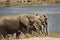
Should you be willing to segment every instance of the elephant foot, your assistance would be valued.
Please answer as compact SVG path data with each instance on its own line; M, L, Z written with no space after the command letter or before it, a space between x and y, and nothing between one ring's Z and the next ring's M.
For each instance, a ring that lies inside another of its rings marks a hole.
M48 33L45 33L45 35L48 35Z

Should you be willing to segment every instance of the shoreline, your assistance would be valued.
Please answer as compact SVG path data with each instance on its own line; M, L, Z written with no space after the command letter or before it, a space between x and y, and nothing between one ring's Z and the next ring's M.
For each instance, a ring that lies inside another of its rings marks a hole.
M36 4L28 5L24 4L26 5L22 4L20 5L10 5L8 6L4 5L0 5L0 7L10 7L21 6L40 6L45 5L43 6L54 5L60 5L58 4Z

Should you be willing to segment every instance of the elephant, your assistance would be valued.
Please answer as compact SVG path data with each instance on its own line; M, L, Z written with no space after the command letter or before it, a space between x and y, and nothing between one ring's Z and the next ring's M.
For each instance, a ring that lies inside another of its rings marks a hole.
M24 27L27 27L23 24L18 20L17 21L18 17L14 16L15 17L9 16L5 16L1 18L0 19L0 39L2 34L5 39L6 35L11 34L12 34L16 33L16 37L17 39L22 31L25 35L25 33L24 31L26 31L21 29L23 28L24 30ZM22 25L22 26L21 27L21 25Z
M30 31L32 30L29 31L30 28L31 30L31 24L32 24L30 20L29 21L30 15L26 14L22 14L18 16L18 20L25 25L26 25L27 31L26 33L32 33Z
M19 22L15 19L12 17L7 17L9 16L5 17L2 17L0 20L0 36L2 34L4 38L5 38L7 34L10 34L17 33L19 29L19 23L18 25Z
M48 19L47 21L48 17L44 14L37 14L39 13L36 14L34 15L40 17L43 27L43 34L44 32L47 36L48 32L47 28L48 26Z
M27 14L22 14L17 18L21 20L19 21L24 24L24 26L25 24L28 32L28 33L32 33L32 31L40 32L38 31L40 30L42 32L41 30L43 29L39 26L41 26L40 22L41 24L40 18L39 20L40 16L39 18L36 16L31 16ZM40 28L40 29L39 30L39 28Z

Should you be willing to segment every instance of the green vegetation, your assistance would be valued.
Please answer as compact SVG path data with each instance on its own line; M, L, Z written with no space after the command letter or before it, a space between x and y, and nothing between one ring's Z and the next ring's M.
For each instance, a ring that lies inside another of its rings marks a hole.
M60 0L35 0L37 1L27 0L28 1L24 0L23 1L21 0L8 0L0 2L0 7L6 6L10 6L23 5L33 5L38 4L36 5L41 4L59 4L60 2Z

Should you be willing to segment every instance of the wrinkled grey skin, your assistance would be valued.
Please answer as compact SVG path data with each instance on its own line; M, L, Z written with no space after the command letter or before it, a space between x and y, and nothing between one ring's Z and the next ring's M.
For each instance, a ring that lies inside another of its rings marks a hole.
M1 34L2 34L4 38L5 38L7 34L10 34L18 33L19 27L19 20L18 22L15 18L11 17L4 17L0 18L0 36L1 38ZM18 35L19 34L17 34L17 35Z
M41 24L40 17L39 18L36 16L31 16L27 14L23 14L19 16L19 18L22 24L23 23L25 26L26 24L27 32L28 33L32 33L32 31L35 31L39 33L40 30L42 32Z
M30 32L28 31L30 27L29 21L28 17L29 19L29 15L27 14L20 14L22 15L18 15L20 16L18 17L20 22L25 25L26 25L27 31L28 34Z
M28 33L32 33L32 31L34 31L38 32L40 30L42 30L37 28L42 28L38 26L42 25L40 23L42 22L39 20L40 19L35 16L31 16L27 14L21 14L19 17L19 18L22 24L23 23L25 26L26 24L27 32Z
M19 19L19 21L25 25L26 25L25 28L26 26L27 32L25 33L31 33L29 34L33 33L30 31L35 30L34 26L32 25L33 23L30 19L30 15L26 14L22 14L18 17Z
M40 30L42 34L42 30L41 25L42 25L40 19L40 17L36 16L30 16L30 21L33 22L33 26L35 27L35 31L39 33L40 35Z
M15 17L7 17L9 16L0 18L0 38L1 40L1 36L2 34L5 39L6 35L10 34L14 35L12 34L16 33L16 38L19 38L20 33L23 32L25 35L24 31L26 30L23 31L21 28L23 27L24 29L25 25L24 25L18 20L17 19L19 18ZM20 22L20 23L19 24L19 22ZM22 25L22 26L21 27L21 25ZM18 31L19 31L19 32L18 33Z
M43 28L43 31L42 32L47 35L48 33L48 28L47 30L48 24L47 19L48 19L46 15L42 14L36 14L35 16L41 17L40 18L41 22L43 26L42 30Z

